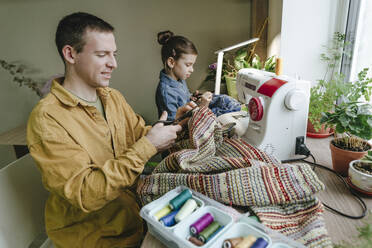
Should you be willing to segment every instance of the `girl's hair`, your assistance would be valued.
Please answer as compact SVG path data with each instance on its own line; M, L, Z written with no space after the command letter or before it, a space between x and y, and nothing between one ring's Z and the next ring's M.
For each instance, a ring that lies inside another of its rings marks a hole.
M172 32L168 30L168 31L159 32L157 35L158 41L162 46L161 52L162 60L163 64L166 65L166 62L169 57L173 57L175 59L173 60L178 60L181 56L183 54L192 54L196 55L198 54L197 50L195 46L190 40L185 37L181 36L175 36Z

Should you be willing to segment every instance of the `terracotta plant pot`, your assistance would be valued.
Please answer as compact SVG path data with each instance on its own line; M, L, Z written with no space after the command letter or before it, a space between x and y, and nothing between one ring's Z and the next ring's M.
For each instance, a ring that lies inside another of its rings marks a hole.
M313 124L308 119L307 128L307 137L316 138L325 138L333 134L333 130L329 128L325 128L325 126L324 124L322 125L320 130L318 131L315 130Z
M348 176L348 171L350 162L354 160L358 160L365 156L366 155L368 151L358 152L341 149L333 145L331 140L330 145L330 146L332 161L333 170L334 170L343 176L346 177Z

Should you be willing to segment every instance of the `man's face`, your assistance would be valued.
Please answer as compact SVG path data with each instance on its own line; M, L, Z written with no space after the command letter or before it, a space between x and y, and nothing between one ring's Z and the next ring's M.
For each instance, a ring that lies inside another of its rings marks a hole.
M193 71L193 66L196 60L197 56L198 55L190 54L182 54L180 58L176 61L172 71L177 80L184 80L188 78L189 78Z
M77 75L81 80L87 84L92 87L104 87L108 86L112 71L117 67L116 57L115 59L117 49L113 33L109 32L104 32L92 31L88 30L84 35L85 44L81 52L75 54L75 63L74 67Z

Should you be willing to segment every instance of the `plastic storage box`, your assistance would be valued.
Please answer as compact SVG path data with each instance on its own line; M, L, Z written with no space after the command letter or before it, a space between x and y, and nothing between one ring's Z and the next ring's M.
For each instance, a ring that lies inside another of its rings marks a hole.
M167 205L170 201L188 187L180 186L167 193L158 199L144 206L140 212L141 217L146 220L149 232L166 246L172 248L209 248L207 247L216 248L223 247L223 241L230 238L243 237L251 235L257 238L262 237L268 244L268 248L280 248L305 247L294 241L289 239L283 235L268 228L243 214L240 214L235 211L226 211L230 208L190 189L192 193L192 198L196 201L198 206L192 214L173 226L169 227L165 226L154 217L154 214ZM210 213L218 223L224 226L217 234L202 246L196 246L187 239L190 235L189 227L198 219L206 213Z

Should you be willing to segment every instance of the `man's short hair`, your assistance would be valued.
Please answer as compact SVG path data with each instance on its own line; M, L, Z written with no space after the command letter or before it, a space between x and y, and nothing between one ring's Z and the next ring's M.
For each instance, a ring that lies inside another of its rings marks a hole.
M73 47L78 54L82 51L85 44L84 35L87 30L103 32L113 32L114 30L113 26L101 19L93 15L86 13L81 12L77 12L66 16L59 22L56 33L55 38L56 45L59 53L64 62L64 59L62 49L65 45L69 45Z

